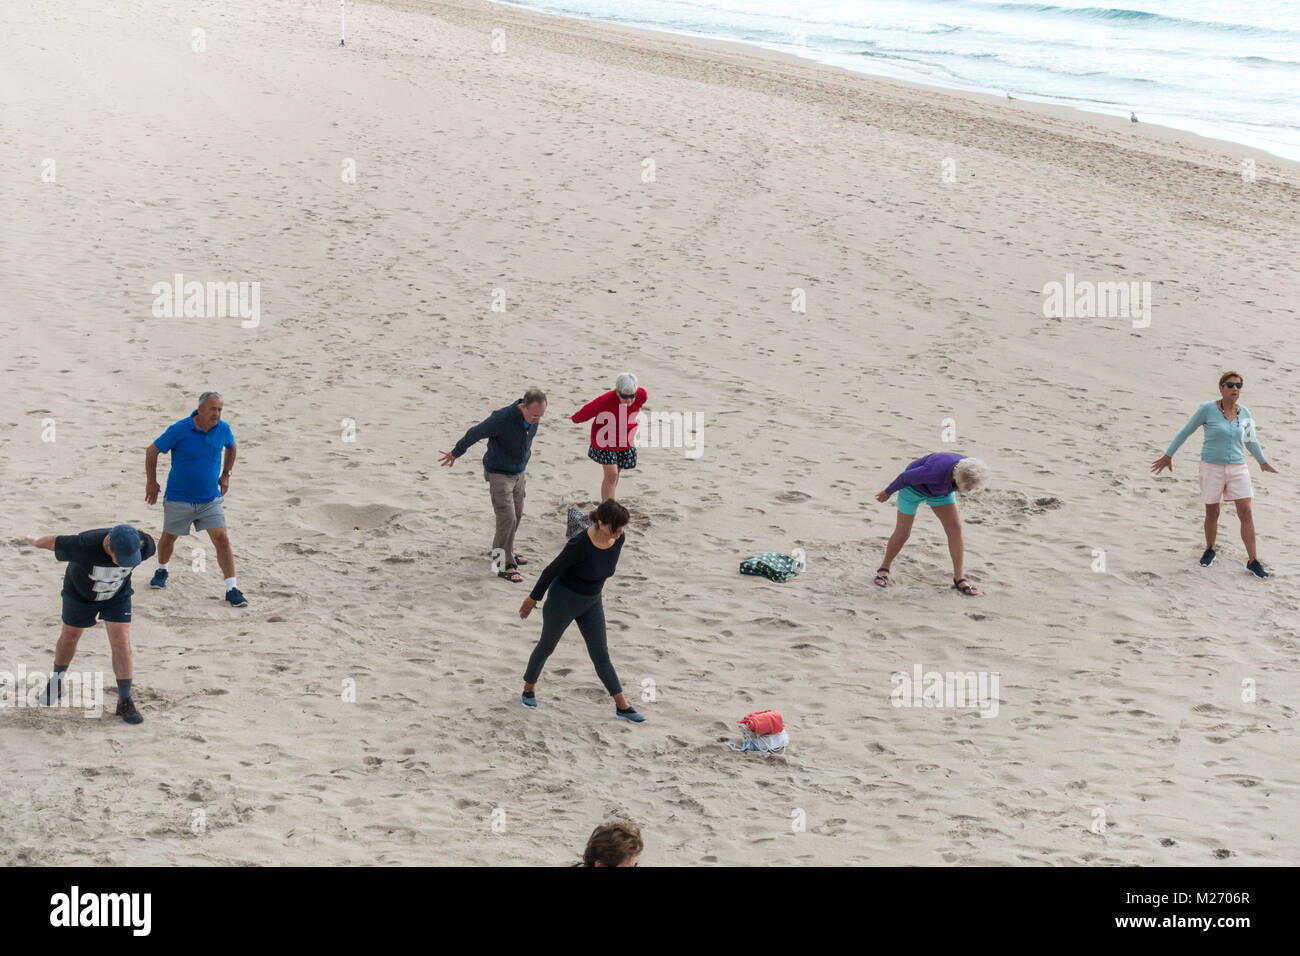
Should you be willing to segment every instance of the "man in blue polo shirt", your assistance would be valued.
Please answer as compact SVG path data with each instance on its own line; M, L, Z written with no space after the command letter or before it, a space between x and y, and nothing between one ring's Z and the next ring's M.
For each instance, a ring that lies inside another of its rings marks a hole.
M214 392L205 392L200 396L197 409L189 416L172 425L146 449L146 502L151 505L156 503L160 488L155 476L159 453L171 453L172 458L164 501L164 528L157 544L158 569L149 584L153 589L165 588L169 573L168 566L177 538L189 535L191 527L209 532L224 577L225 599L234 607L247 607L247 601L237 587L233 550L229 541L223 504L236 456L236 446L231 429L222 419L223 403L221 396Z

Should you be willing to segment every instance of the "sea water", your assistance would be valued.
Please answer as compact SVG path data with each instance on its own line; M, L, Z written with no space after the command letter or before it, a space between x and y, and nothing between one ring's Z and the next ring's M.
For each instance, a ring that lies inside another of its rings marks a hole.
M561 14L750 43L858 71L952 88L1005 95L1138 119L1243 144L1300 162L1300 0L1127 0L1131 5L1107 7L1104 0L1058 0L1048 3L980 0L517 0L512 5Z

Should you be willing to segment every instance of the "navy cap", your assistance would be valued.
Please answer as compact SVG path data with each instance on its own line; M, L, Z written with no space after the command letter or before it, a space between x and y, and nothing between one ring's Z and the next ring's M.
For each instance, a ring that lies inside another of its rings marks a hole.
M118 566L132 568L138 566L142 561L139 533L133 526L122 524L112 528L109 534L109 543Z

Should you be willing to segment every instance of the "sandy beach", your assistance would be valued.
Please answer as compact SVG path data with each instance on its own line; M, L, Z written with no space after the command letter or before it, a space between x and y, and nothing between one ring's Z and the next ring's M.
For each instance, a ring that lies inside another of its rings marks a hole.
M341 49L336 3L310 0L15 0L0 40L5 218L0 233L4 358L0 397L0 518L10 550L0 671L48 671L58 630L61 564L22 538L129 522L157 536L163 513L144 502L144 448L216 388L240 450L226 505L246 609L229 608L207 535L181 539L167 590L149 590L150 561L136 571L132 639L141 725L13 706L0 709L0 863L13 864L567 865L596 823L625 815L644 829L643 865L1295 865L1300 841L1297 439L1300 166L1222 142L1072 111L869 78L741 46L552 17L476 0L398 0L350 5ZM594 505L601 474L571 413L634 370L656 411L699 417L698 447L643 447L617 494L633 513L618 570L604 590L613 660L646 725L619 724L573 629L546 666L537 713L519 707L519 683L541 621L517 617L526 590L564 543L566 508ZM1247 576L1235 517L1224 509L1218 564L1203 569L1196 436L1159 478L1147 470L1226 369L1237 369L1275 475L1251 467L1266 582ZM437 455L532 384L551 396L534 445L518 549L530 559L520 587L490 573L492 517L477 446L450 470ZM940 525L924 507L887 590L871 586L896 512L873 498L914 457L944 449L976 454L991 466L990 485L960 501L974 600L956 594ZM996 715L965 707L895 707L892 675L916 670L998 675ZM1045 317L1044 287L1068 281L1149 283L1149 317ZM157 285L183 281L259 284L255 317L159 315ZM767 707L783 712L792 744L783 758L730 752L741 716ZM804 551L807 569L784 584L737 573L746 557ZM74 670L112 672L102 624L83 637Z

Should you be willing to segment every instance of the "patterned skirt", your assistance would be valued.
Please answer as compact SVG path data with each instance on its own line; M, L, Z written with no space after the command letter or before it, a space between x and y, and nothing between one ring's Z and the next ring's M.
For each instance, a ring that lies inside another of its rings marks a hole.
M588 453L588 457L601 464L617 464L620 470L628 470L636 468L637 462L636 447L620 450L611 450L601 449L591 446Z

